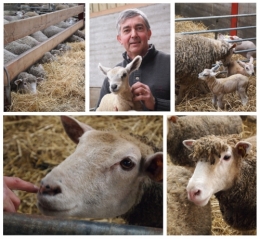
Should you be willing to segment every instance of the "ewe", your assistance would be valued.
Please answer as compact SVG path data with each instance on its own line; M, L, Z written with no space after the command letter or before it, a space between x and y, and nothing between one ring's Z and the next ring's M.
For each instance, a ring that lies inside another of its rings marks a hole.
M231 135L219 137L213 135L200 138L197 140L184 140L183 143L188 149L192 151L191 157L197 164L193 175L189 181L187 188L188 198L197 205L205 206L214 193L219 202L221 212L225 221L232 227L239 230L249 230L256 229L256 136L247 139L242 141L239 136Z
M40 189L38 195L38 208L46 215L66 217L66 216L90 218L110 218L120 216L130 224L155 227L163 227L163 190L162 186L163 168L163 154L154 146L145 142L143 137L138 137L120 132L95 130L87 125L67 116L60 116L66 132L73 141L78 144L75 152L50 172L41 180Z

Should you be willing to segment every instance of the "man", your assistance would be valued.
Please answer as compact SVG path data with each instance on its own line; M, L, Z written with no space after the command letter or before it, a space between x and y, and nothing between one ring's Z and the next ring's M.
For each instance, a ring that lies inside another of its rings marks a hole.
M144 110L157 111L170 111L170 55L164 53L156 50L154 45L148 43L152 34L148 20L145 14L141 11L137 9L129 9L120 13L118 18L116 27L118 32L117 39L120 44L123 45L126 51L123 54L124 61L117 65L125 67L133 58L138 55L142 56L142 62L140 67L130 75L129 80L134 101L142 101ZM106 77L102 86L97 106L98 107L103 96L106 94L110 93L108 80Z

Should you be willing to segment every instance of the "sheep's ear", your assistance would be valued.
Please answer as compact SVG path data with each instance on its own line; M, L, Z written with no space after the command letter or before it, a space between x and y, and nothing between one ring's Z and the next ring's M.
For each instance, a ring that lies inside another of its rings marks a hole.
M106 67L102 66L99 62L98 68L99 66L99 69L104 73L102 74L107 75L107 72L111 70L111 68Z
M17 85L18 85L24 81L22 79L18 79L13 82Z
M238 45L235 43L231 44L229 44L230 46L229 50L233 48L233 49Z
M254 59L251 55L249 63L252 64L253 64Z
M125 67L129 74L134 71L138 69L140 66L142 61L142 57L138 55L139 56L137 56Z
M243 62L239 60L237 61L238 63L241 67L245 67L246 63Z
M235 147L239 155L242 155L240 156L245 157L250 151L252 146L249 142L243 141L241 141L237 143Z
M178 116L169 116L167 117L169 122L177 123L178 120Z
M71 140L77 144L78 144L79 140L79 139L84 133L84 132L88 131L93 130L93 128L85 124L80 122L74 118L73 117L65 116L61 116L61 121L65 130L67 134L70 138Z
M162 152L158 152L148 157L145 162L144 167L145 173L153 180L157 182L162 182L163 180L163 154Z
M185 140L184 139L183 144L187 149L192 150L193 148L193 146L195 142L195 140Z

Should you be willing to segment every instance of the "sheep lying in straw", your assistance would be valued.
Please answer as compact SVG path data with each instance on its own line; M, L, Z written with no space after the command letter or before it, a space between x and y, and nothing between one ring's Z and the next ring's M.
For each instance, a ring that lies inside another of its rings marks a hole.
M216 72L216 71L219 67L219 65L217 65L210 69L206 69L198 75L198 78L205 81L207 84L210 90L213 94L213 97L212 102L215 107L217 106L222 109L224 106L222 102L224 95L228 93L232 93L237 91L241 99L243 107L244 106L246 106L248 100L247 91L249 80L248 82L248 77L241 74L237 74L230 76L226 78L216 78L216 76L221 72Z
M225 67L230 61L231 57L233 53L233 50L236 44L230 44L223 40L218 40L212 39L197 35L186 35L176 34L175 39L175 76L176 84L180 86L178 96L176 100L176 104L180 103L183 97L184 91L190 86L198 82L198 74L206 68L210 68L217 61L221 59Z
M125 68L119 66L112 68L103 67L100 63L99 66L100 69L108 78L111 93L106 95L102 98L99 106L95 111L124 111L135 110L137 111L142 110L142 106L140 102L134 102L133 97L129 83L129 75L134 71L138 69L141 64L142 60L142 56L136 56Z
M194 161L190 160L188 156L190 153L182 143L183 140L190 138L196 139L210 134L219 135L233 134L237 134L242 132L242 120L240 116L185 116L181 117L173 116L168 116L168 124L167 147L167 151L169 155L172 162L177 165L186 166L195 166Z
M232 227L238 230L251 230L256 229L256 136L243 140L237 135L231 135L219 137L213 135L194 140L189 139L182 142L192 152L191 157L196 163L196 168L187 186L188 198L197 205L205 206L214 193L219 202L221 212L225 221Z

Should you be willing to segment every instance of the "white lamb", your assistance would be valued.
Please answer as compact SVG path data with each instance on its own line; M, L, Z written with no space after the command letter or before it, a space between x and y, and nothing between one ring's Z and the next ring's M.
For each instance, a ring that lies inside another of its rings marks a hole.
M239 73L240 74L247 76L254 76L255 74L254 69L254 65L253 63L254 59L251 55L249 62L243 62L239 60L237 61L232 61L227 65L228 71L228 76Z
M215 65L212 69L206 69L198 75L198 78L205 81L207 84L210 90L213 94L213 97L212 102L215 107L218 106L219 108L223 108L223 105L222 100L224 95L228 93L231 93L237 91L241 99L243 107L247 104L248 100L247 92L248 84L248 77L240 74L236 74L228 77L226 78L216 78L215 76L219 74L221 72L215 72L219 67L219 65Z
M138 69L141 64L142 60L142 56L136 56L131 62L124 67L118 66L113 68L103 67L100 63L99 66L100 70L107 76L110 85L110 89L111 93L104 95L101 101L99 106L95 111L125 111L134 110L138 111L142 110L142 106L140 102L134 102L133 97L129 83L129 75L134 71Z

